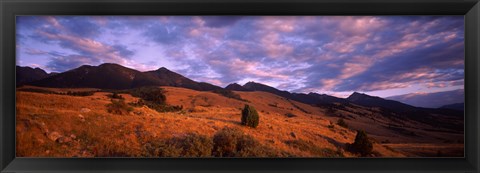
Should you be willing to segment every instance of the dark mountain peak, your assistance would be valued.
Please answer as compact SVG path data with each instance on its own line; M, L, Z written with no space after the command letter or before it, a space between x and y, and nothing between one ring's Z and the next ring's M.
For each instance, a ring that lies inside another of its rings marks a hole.
M252 91L260 91L267 92L278 95L279 96L284 97L290 99L291 99L294 97L290 92L286 91L282 91L273 87L263 84L251 81L242 86L245 88Z
M417 108L416 107L396 101L392 100L388 100L380 97L375 96L371 96L363 93L354 92L346 99L349 101L362 106L373 107L381 107L396 111L401 111L399 112L415 110Z
M239 91L250 91L250 90L236 83L233 83L229 84L229 85L224 88L228 90Z
M188 79L182 75L179 74L168 69L164 67L161 67L156 70L152 71L148 71L147 73L152 73L158 76L159 77L163 78L180 79L180 78L183 79Z
M245 84L244 83L244 87L246 85L259 85L257 84L261 85L265 85L263 84L252 81L250 81L248 82Z
M248 89L254 90L262 88L266 88L278 90L278 89L275 88L264 84L255 82L254 81L250 81L248 82L242 86Z
M121 65L113 63L104 63L99 65L100 67L105 66L121 66Z
M158 71L171 71L169 70L168 69L164 67L160 67L160 68L156 70Z
M77 68L72 69L69 71L73 70L80 69L85 69L94 67L95 66L87 65L83 65Z
M155 72L166 73L174 73L174 72L164 67L161 67L156 70L155 71Z
M103 68L109 68L122 69L126 69L133 70L135 69L131 69L115 63L104 63L96 67Z
M308 95L313 96L330 96L326 94L321 94L313 92L309 92ZM333 96L332 95L332 97L333 97Z
M44 72L46 71L38 67L33 68L28 66L18 66L17 64L16 68L18 69L27 70L38 72L41 72L46 74L48 73Z
M46 72L44 70L38 67L35 67L34 70L40 70Z
M184 76L170 70L164 67L159 67L161 68L156 69L158 70L152 71L158 74L162 74L173 75L176 77L180 77L185 78Z
M332 96L325 94L321 94L313 92L309 92L311 93L308 93L308 96L315 99L317 105L318 104L323 104L340 103L348 103L348 100L341 98L337 98L339 97Z
M357 92L353 92L347 99L347 100L354 101L358 100L371 99L385 100L385 99L375 96L371 96L366 94Z
M26 66L24 67L20 66L16 66L16 85L18 86L29 83L30 82L40 80L45 78L49 76L49 74L42 69L37 67L35 68L30 67Z
M144 73L152 76L159 80L159 85L164 86L171 86L187 88L200 91L211 91L220 89L224 89L222 88L208 83L202 82L197 82L190 79L182 75L172 71L164 67L162 67L154 71L152 71L144 72Z

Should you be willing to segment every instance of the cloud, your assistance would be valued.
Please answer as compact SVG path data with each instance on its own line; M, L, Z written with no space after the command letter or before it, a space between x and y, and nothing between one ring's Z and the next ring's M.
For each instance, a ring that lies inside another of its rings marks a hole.
M50 61L47 65L46 67L52 71L61 72L73 69L78 67L82 65L90 65L98 63L98 59L92 59L92 58L79 55L70 55L68 56L64 56L52 57Z
M218 28L219 27L223 27L230 26L234 24L238 21L242 19L242 16L201 16L202 20L205 22L205 26Z
M373 91L393 89L408 89L418 85L424 88L442 88L463 85L464 65L464 25L462 16L57 16L23 17L17 18L17 36L23 36L18 44L22 52L20 59L26 64L36 63L57 71L66 70L82 64L98 65L107 61L142 70L152 70L163 66L198 81L205 81L221 85L252 80L273 85L283 90L298 91L313 91L344 94L353 91ZM48 57L48 62L39 63L38 57Z

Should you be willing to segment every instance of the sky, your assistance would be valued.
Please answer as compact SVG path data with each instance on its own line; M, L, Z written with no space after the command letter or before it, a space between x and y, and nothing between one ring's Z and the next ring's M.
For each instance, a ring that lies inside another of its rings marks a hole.
M224 87L231 83L243 84L250 81L262 83L282 90L304 93L314 92L346 97L355 91L382 97L406 94L421 94L464 89L464 16L459 16L18 16L16 26L17 65L43 68L46 72L62 72L84 65L99 65L103 63L115 63L142 71L156 70L162 66L196 81L207 82Z

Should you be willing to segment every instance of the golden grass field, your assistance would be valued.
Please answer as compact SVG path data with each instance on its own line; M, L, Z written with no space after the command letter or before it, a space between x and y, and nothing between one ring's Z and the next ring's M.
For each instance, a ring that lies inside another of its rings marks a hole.
M320 108L293 101L265 92L234 92L250 102L245 102L229 98L210 92L195 91L190 89L171 87L161 87L166 91L167 103L171 105L183 105L183 111L161 113L146 107L134 107L133 111L128 114L120 115L109 113L105 106L111 102L107 92L96 92L91 96L74 96L17 91L16 113L16 153L18 157L142 157L144 145L149 142L183 136L189 133L201 134L211 138L217 131L225 127L236 128L251 136L261 144L276 151L287 153L292 157L330 157L330 155L320 155L316 152L301 149L287 144L287 141L303 140L319 148L342 153L343 157L359 157L345 150L345 144L353 142L356 134L354 130L342 127L335 124L338 118L327 114ZM370 118L357 117L358 121L346 120L352 128L364 128L374 140L374 152L376 157L409 157L426 156L422 153L428 145L428 152L432 155L438 154L437 150L442 149L442 154L447 154L451 151L463 150L463 144L444 144L441 139L427 143L421 140L430 139L426 137L407 138L392 131L382 130L380 125L373 125ZM245 104L253 105L260 115L260 122L257 129L240 125L241 110ZM462 135L456 134L449 134L429 133L416 129L417 134L436 138L449 135L453 138L460 139ZM127 103L134 102L139 99L127 94L121 94ZM87 91L96 89L58 89L50 88L49 90L60 92L83 90ZM379 117L374 121L380 124L389 120ZM386 139L392 142L386 144L379 142ZM287 112L297 116L288 118ZM334 127L328 126L333 122Z

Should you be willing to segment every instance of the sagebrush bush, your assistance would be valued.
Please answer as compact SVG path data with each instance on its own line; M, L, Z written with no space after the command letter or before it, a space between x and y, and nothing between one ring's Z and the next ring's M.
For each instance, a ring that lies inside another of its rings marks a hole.
M183 149L182 154L183 156L188 157L206 157L211 156L212 151L213 147L213 143L212 139L207 137L207 136L195 134L193 133L188 133L184 138L177 142L176 142L178 146L179 143L182 149Z
M296 117L298 116L292 113L287 113L284 115L290 118L295 117Z
M124 100L116 100L112 99L110 104L107 105L107 111L110 113L118 114L121 115L126 114L134 110L133 109L130 105L129 105L124 102Z
M283 155L286 153L276 151L261 145L261 144L252 137L243 133L241 130L232 128L225 127L216 133L213 138L214 146L212 155L218 157L271 157L276 156Z
M258 126L259 122L259 117L258 113L253 106L248 105L246 104L242 111L241 124L244 125L249 126L255 128Z
M213 145L212 139L206 136L193 133L189 133L182 137L175 137L170 139L164 140L158 140L148 143L144 145L142 155L146 157L210 157L212 153Z
M341 118L337 120L337 125L338 125L342 127L347 128L350 126L343 120L345 119Z
M156 87L139 87L141 88L137 88L129 90L129 92L132 96L141 98L142 99L146 101L161 105L166 104L166 97L162 88Z
M180 157L183 150L173 143L168 141L169 140L156 140L145 144L143 147L142 154L143 157Z
M66 94L66 95L75 96L91 96L96 92L94 91L80 91L76 92L72 91L68 91Z
M359 153L362 156L367 156L372 153L373 148L373 144L368 137L365 131L361 130L358 130L355 139L354 143L351 144L347 144L347 149L355 153Z
M237 148L238 139L242 137L245 134L239 130L225 127L219 131L213 136L214 148L214 155L218 157L231 157L235 156L235 155Z
M132 89L128 91L132 96L141 98L138 102L131 104L134 106L142 106L144 105L159 112L172 112L179 111L183 109L183 105L176 106L168 105L166 102L166 96L164 95L164 91L162 88L156 87L142 87L138 88Z
M225 97L234 99L242 101L249 102L248 100L242 99L240 95L237 94L230 90L224 89L219 89L211 91L215 93L216 93Z

